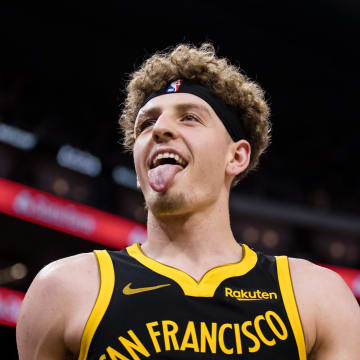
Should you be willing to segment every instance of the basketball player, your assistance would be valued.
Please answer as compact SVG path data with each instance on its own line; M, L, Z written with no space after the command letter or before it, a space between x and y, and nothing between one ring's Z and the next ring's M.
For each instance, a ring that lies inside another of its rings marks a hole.
M119 252L97 251L91 254L83 254L57 261L44 268L34 280L25 298L17 326L17 337L20 360L60 360L71 358L83 360L201 359L288 360L355 360L360 358L360 311L354 296L337 274L303 260L263 255L236 241L230 228L228 200L231 188L255 166L269 142L269 112L262 90L225 59L218 58L211 45L205 44L198 48L184 44L167 52L155 54L133 75L127 89L127 98L120 121L126 146L132 150L139 184L144 195L148 212L148 239L144 245L135 244Z

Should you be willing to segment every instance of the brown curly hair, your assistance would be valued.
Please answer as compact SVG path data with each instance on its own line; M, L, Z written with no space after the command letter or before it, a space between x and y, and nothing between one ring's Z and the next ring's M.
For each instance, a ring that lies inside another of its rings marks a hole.
M195 80L204 85L208 86L224 102L240 109L242 113L241 120L247 134L247 139L251 146L250 164L246 170L234 179L233 186L257 166L260 156L270 143L271 124L269 120L270 110L264 98L264 93L260 86L246 77L240 69L230 64L226 58L217 58L213 44L204 43L199 47L187 44L181 44L171 49L156 53L143 63L139 69L131 74L126 89L127 95L120 118L119 123L123 133L123 143L126 149L132 151L135 140L134 125L137 115L145 98L152 92L163 88L173 81L179 79Z

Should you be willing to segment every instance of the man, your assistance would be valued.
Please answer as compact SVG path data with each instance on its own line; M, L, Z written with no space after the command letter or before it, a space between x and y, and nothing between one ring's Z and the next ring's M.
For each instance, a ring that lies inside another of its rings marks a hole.
M138 181L148 207L148 240L141 246L136 244L120 252L97 251L93 254L83 254L54 262L40 272L27 293L18 322L17 335L20 360L65 359L70 358L103 360L154 359L277 359L356 360L360 354L360 311L355 298L339 276L332 272L303 260L266 256L238 243L234 238L230 227L228 201L231 187L257 165L260 156L269 143L269 111L261 89L225 60L217 58L211 45L205 44L198 48L183 44L165 53L155 54L132 76L124 109L120 122L125 135L124 142L133 152Z

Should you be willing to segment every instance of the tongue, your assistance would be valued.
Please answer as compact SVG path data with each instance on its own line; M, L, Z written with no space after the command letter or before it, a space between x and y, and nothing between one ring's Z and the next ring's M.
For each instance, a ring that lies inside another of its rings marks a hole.
M177 173L184 169L180 165L176 165L164 164L152 169L148 170L148 176L150 185L154 191L163 192L167 190L171 183Z

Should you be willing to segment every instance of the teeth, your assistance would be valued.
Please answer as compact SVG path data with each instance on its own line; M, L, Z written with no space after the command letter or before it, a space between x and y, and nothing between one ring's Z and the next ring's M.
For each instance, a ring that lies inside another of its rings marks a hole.
M165 158L171 158L175 159L178 163L184 166L186 165L186 161L179 156L179 155L173 153L169 153L168 152L164 153L161 153L156 156L153 161L153 166L156 166L159 160Z

